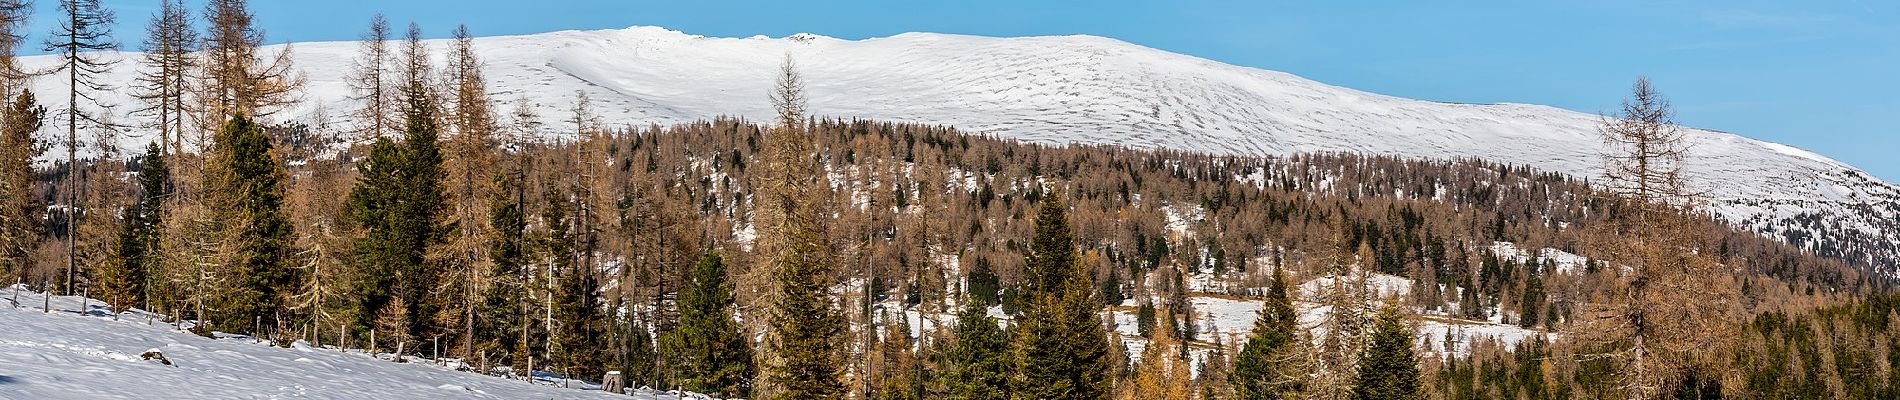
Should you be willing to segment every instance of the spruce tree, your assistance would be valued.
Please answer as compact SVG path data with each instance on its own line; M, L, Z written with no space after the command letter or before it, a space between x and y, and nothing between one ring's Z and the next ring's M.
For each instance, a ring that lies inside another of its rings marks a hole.
M943 377L950 398L957 400L1004 400L1010 398L1010 384L1011 363L1008 336L998 325L997 320L989 316L982 302L972 300L959 314L954 332L955 340L945 352L950 369Z
M1306 364L1306 343L1298 336L1298 315L1292 305L1283 273L1276 267L1272 281L1269 286L1265 303L1259 312L1253 329L1235 362L1229 378L1236 399L1247 400L1290 399L1301 398L1305 389L1305 379L1310 373L1310 366Z
M209 317L210 328L231 332L250 332L255 324L266 322L276 326L287 302L284 297L293 291L297 280L290 265L292 228L284 208L286 173L276 159L271 140L261 127L243 114L230 119L214 138L204 186L210 197L215 224L222 230L221 267L236 275ZM273 321L262 321L267 316L273 317Z
M1412 347L1412 332L1403 322L1403 313L1395 306L1387 306L1380 311L1364 352L1360 357L1353 389L1353 398L1360 400L1397 400L1422 398L1418 362Z
M1025 269L1024 296L1015 345L1018 363L1014 392L1018 397L1048 399L1107 399L1113 386L1107 335L1097 314L1100 306L1094 297L1096 289L1090 280L1090 273L1077 261L1072 235L1064 206L1054 193L1043 194L1036 230Z
M113 306L115 312L121 312L146 300L148 288L152 286L152 276L158 269L161 226L163 222L163 202L169 191L169 173L165 155L157 143L151 143L139 165L138 179L140 188L138 201L121 210L121 223L113 256L101 269L100 283L103 299Z
M751 343L732 316L734 300L733 289L727 281L723 260L717 252L705 254L694 266L690 285L679 293L680 316L677 329L663 335L661 343L669 369L677 374L677 384L684 390L727 397L747 397L754 372Z

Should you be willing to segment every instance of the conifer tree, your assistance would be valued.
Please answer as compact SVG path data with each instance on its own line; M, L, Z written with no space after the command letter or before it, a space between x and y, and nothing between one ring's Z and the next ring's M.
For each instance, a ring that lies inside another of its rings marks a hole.
M1143 350L1140 362L1135 371L1133 379L1117 397L1122 400L1169 399L1189 399L1192 393L1189 386L1192 378L1188 363L1182 360L1183 350L1180 340L1174 336L1176 331L1173 324L1177 317L1173 315L1164 315L1165 319L1160 320L1161 324Z
M578 262L576 252L577 240L573 232L574 224L568 212L573 203L563 193L550 187L544 189L540 220L542 228L535 239L535 250L539 255L538 275L532 285L536 290L536 297L540 303L537 309L529 309L539 314L542 346L541 365L545 367L565 363L568 358L563 344L580 342L569 337L572 331L567 327L573 323L566 319L567 313L557 313L556 299L565 299L562 278L573 272Z
M789 55L781 66L771 98L779 113L778 128L767 137L767 171L753 187L761 188L758 202L762 221L760 254L776 284L777 292L768 318L769 332L765 367L766 399L837 399L845 393L839 374L839 340L844 331L842 317L835 308L830 289L830 253L825 241L823 202L829 198L829 186L822 183L823 171L817 163L817 137L803 128L806 105L802 79Z
M954 333L955 340L945 352L949 371L943 376L950 400L1004 400L1010 398L1010 378L1012 363L1007 334L998 325L998 321L988 315L987 310L980 301L970 301L959 314Z
M36 135L44 120L47 109L37 104L33 93L29 90L22 90L6 106L0 117L4 123L0 125L0 277L12 278L23 275L29 266L28 255L32 248L36 247L41 235L42 226L41 221L45 207L32 193L36 177L32 162L50 147L48 143L39 139Z
M391 38L387 19L379 13L371 19L369 30L361 39L359 56L353 60L352 68L347 79L354 94L353 99L363 103L353 114L360 124L360 139L372 139L385 136L397 129L399 113L391 103L397 92L398 85L388 72L391 56L388 45Z
M625 333L621 334L626 352L620 361L620 370L625 377L628 387L649 387L658 388L666 385L661 374L658 350L650 329L643 321L630 321L623 324Z
M356 266L359 271L358 293L365 309L378 309L391 297L403 297L408 303L408 315L414 317L433 316L440 308L436 289L442 272L428 254L442 240L445 203L442 186L443 175L436 110L423 82L411 81L404 91L406 124L400 145L387 137L376 139L367 160L358 164L359 178L349 197L348 208L351 219L365 233L356 240ZM426 335L435 332L430 326L411 321L410 331Z
M589 377L601 375L605 366L602 323L604 319L599 310L596 286L585 265L575 265L561 273L553 304L557 330L554 340L556 353L567 370L563 373L572 373L574 377Z
M1013 393L1021 398L1107 399L1113 386L1107 334L1098 316L1099 304L1095 298L1096 288L1090 280L1090 273L1078 262L1065 207L1055 193L1044 193L1036 220L1037 224L1024 272L1024 297L1014 349L1019 363Z
M191 27L190 15L182 0L163 0L158 13L152 16L146 30L147 35L140 48L144 55L141 60L144 67L136 78L140 84L135 97L147 104L137 112L157 117L151 126L159 129L156 144L175 158L182 150L188 106L186 102L190 73L199 66L195 54L198 44L197 32Z
M380 343L390 343L374 345L369 349L373 352L378 351L377 346L385 346L396 353L399 358L410 349L406 345L412 336L410 328L410 318L408 314L409 307L401 296L391 298L383 304L375 314L375 331Z
M1735 339L1742 309L1734 269L1711 256L1702 230L1693 225L1709 218L1701 208L1704 197L1687 183L1682 173L1690 142L1674 123L1671 104L1645 78L1639 77L1617 116L1603 120L1598 132L1610 150L1603 155L1606 162L1605 186L1619 212L1611 222L1613 236L1606 251L1615 257L1617 284L1612 295L1588 305L1589 316L1579 328L1579 340L1605 350L1584 356L1618 361L1618 387L1630 398L1654 398L1675 389L1683 374L1717 361L1701 357L1709 348L1718 348Z
M918 400L921 396L921 385L918 356L913 348L910 324L906 315L900 313L893 319L890 314L885 314L884 335L879 344L881 351L882 367L873 372L881 375L881 384L874 393L876 398L890 400Z
M526 269L528 244L526 236L527 221L521 205L525 200L521 187L506 174L498 174L492 179L496 192L508 194L492 198L489 207L488 263L491 280L483 294L483 309L477 327L479 340L484 348L495 348L500 354L513 355L520 341L515 337L526 327L521 317L526 314L522 309L527 299L526 286L530 279Z
M1309 357L1305 341L1300 337L1297 325L1298 315L1292 305L1283 273L1276 267L1266 295L1267 299L1259 312L1253 329L1235 361L1229 379L1235 398L1242 400L1293 399L1303 398L1307 378L1312 368L1305 363Z
M96 0L60 0L59 7L63 17L46 43L45 50L58 52L60 63L49 73L63 73L68 93L68 103L57 112L63 116L67 135L63 146L67 151L65 181L65 220L66 232L65 293L73 295L78 263L75 246L78 242L75 218L86 208L78 205L81 181L76 156L80 144L77 133L81 129L116 129L99 115L82 109L81 100L89 102L88 107L104 107L97 99L96 93L114 89L102 81L102 77L116 61L99 57L99 52L118 49L118 44L111 39L111 30L115 17Z
M454 228L449 230L444 253L449 282L459 292L442 312L450 316L439 320L460 323L460 327L444 325L443 329L461 329L461 339L456 342L466 358L471 359L479 341L476 336L479 310L484 302L483 295L495 281L494 268L487 265L492 260L485 254L490 248L487 209L497 194L490 180L496 143L493 137L494 123L478 59L466 26L457 27L444 80L453 95L449 100L446 123L453 135L444 141L444 189L451 197L448 224Z
M669 369L677 374L679 387L685 390L727 397L744 397L748 394L754 373L751 343L732 316L734 299L733 290L727 281L723 258L715 251L702 257L693 267L692 278L687 287L679 293L680 316L677 328L662 335L661 344Z
M139 166L138 180L139 184L138 200L121 211L121 222L116 245L111 261L102 266L101 283L101 295L118 313L135 305L144 304L148 290L153 284L151 277L158 268L161 227L163 223L163 200L169 193L169 171L164 153L155 141L148 146Z
M235 276L234 287L224 291L219 305L209 318L213 328L233 332L250 332L254 324L269 316L273 325L279 323L285 300L282 296L292 293L296 279L289 265L293 231L284 207L286 173L276 158L270 141L262 128L247 117L241 115L232 118L215 137L204 187L210 196L213 218L222 238L219 265Z
M15 52L26 37L23 31L32 12L31 0L0 0L0 99L12 100L16 93L23 91L25 81L31 74L20 66Z
M1360 357L1353 389L1353 398L1359 400L1400 400L1424 398L1420 381L1418 363L1412 347L1412 330L1403 323L1403 313L1395 306L1387 306L1380 311L1364 352Z
M223 121L237 115L245 115L253 118L269 114L272 109L285 105L294 100L291 95L305 83L292 69L289 45L267 60L259 51L265 41L265 33L254 25L254 15L248 10L248 0L209 0L206 5L205 18L208 24L203 44L203 69L200 73L203 107L208 121Z

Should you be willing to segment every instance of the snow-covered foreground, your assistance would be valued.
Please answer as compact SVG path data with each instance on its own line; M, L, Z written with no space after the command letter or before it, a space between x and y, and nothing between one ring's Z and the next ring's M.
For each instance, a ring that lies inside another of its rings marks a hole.
M621 396L600 391L558 387L457 371L425 361L400 363L375 358L362 352L312 348L300 342L292 348L275 347L244 337L212 339L174 330L162 322L148 322L149 313L128 312L115 321L98 300L90 300L85 315L75 311L82 305L78 296L54 296L50 314L42 311L42 296L32 293L18 293L18 308L12 301L16 295L12 289L0 289L0 399L226 399L230 398L391 399L674 399L673 395L652 393ZM172 365L140 357L149 351L159 351Z

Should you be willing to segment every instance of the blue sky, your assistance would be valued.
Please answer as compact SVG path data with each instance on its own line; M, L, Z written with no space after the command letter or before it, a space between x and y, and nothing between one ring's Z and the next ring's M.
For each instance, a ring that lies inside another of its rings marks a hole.
M1397 96L1452 102L1511 102L1545 104L1586 112L1612 111L1635 75L1648 75L1677 105L1679 122L1802 147L1856 165L1890 181L1900 180L1900 2L1880 0L1732 1L1113 1L716 1L646 2L623 0L400 0L255 0L253 7L272 42L342 40L358 38L370 16L380 11L397 24L416 21L433 37L444 36L456 23L467 23L477 35L519 34L569 29L606 29L650 24L707 36L785 35L804 32L854 39L921 31L999 36L1092 34L1234 64L1289 72L1331 84ZM104 1L120 15L119 37L132 49L158 0ZM50 31L54 1L40 0L33 32Z

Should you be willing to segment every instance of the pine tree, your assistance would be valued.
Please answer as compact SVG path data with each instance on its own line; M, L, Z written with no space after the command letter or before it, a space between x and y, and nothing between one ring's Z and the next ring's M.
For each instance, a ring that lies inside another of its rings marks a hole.
M253 324L269 316L273 325L282 322L280 317L286 303L283 297L293 292L296 279L289 265L293 231L284 207L286 173L276 158L270 141L262 128L247 117L237 115L215 137L204 187L211 198L213 218L222 235L219 264L237 278L233 287L223 292L220 303L210 319L213 328L233 332L251 332Z
M769 332L765 367L766 399L839 399L845 392L839 377L839 341L843 331L843 319L836 309L830 291L829 249L825 244L823 201L829 197L829 186L822 183L823 172L817 162L817 137L802 128L806 105L803 83L789 55L781 66L772 100L779 112L779 126L767 139L767 171L754 187L761 188L758 202L763 225L759 252L776 284L777 294L768 318Z
M139 200L121 210L121 222L117 243L112 259L102 267L101 282L101 295L118 313L135 305L144 304L148 290L153 284L151 276L158 270L160 235L164 217L163 202L170 189L170 176L164 153L156 142L149 145L139 165Z
M1276 267L1266 295L1266 300L1245 345L1235 360L1229 380L1237 400L1293 399L1302 398L1311 368L1306 362L1309 357L1305 342L1298 333L1298 315L1292 305L1283 273Z
M1009 341L1006 332L999 328L997 320L989 316L982 302L972 300L959 314L954 332L955 340L945 352L949 370L943 377L950 398L956 400L1004 400L1010 398L1010 385L1011 363Z
M1360 400L1389 400L1422 399L1418 362L1412 347L1412 330L1403 324L1403 313L1395 306L1387 306L1381 310L1364 352L1360 357L1353 389L1353 398Z
M661 344L669 370L677 374L677 384L684 390L727 397L747 397L754 372L751 343L732 316L734 299L733 291L727 280L723 259L717 252L705 254L694 266L690 283L679 295L680 316L677 328L662 335Z
M1025 268L1023 309L1018 321L1015 348L1018 363L1014 394L1022 398L1071 399L1107 399L1113 386L1107 334L1097 314L1100 305L1094 297L1096 291L1087 269L1077 261L1072 235L1064 206L1055 193L1045 193L1036 219L1037 225Z
M1543 274L1538 263L1526 264L1527 275L1524 279L1525 287L1519 303L1520 313L1519 326L1527 328L1531 328L1540 323L1540 313L1545 302L1544 283Z
M39 242L42 227L41 220L46 207L32 193L36 175L32 162L49 148L48 143L37 138L36 134L45 119L46 109L37 104L33 92L23 89L5 108L0 117L5 123L0 125L0 277L17 277L23 275L29 266L28 254Z

